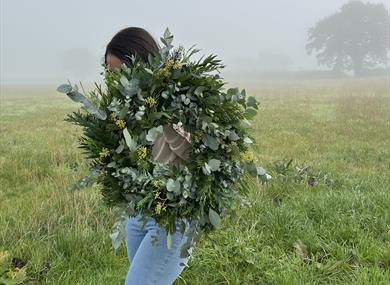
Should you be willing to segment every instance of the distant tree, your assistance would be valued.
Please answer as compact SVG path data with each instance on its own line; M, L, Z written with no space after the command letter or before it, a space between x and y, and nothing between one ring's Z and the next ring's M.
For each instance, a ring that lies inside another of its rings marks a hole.
M354 71L355 76L361 75L364 69L368 67L373 67L382 64L387 64L388 59L390 35L389 32L389 13L383 4L363 3L360 1L351 1L341 7L340 11L321 20L313 27L308 30L308 42L305 48L310 56L315 51L317 59L319 65L324 65L336 71Z

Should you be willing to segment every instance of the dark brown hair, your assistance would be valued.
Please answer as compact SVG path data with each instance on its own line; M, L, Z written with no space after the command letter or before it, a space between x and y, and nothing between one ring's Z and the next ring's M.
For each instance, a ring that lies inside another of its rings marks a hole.
M137 54L145 63L148 59L148 55L153 54L158 52L159 47L157 43L154 39L151 34L144 29L139 27L129 27L119 31L111 40L107 45L105 54L104 59L105 64L106 62L108 53L112 54L121 60L129 66L131 65L131 56L135 55Z

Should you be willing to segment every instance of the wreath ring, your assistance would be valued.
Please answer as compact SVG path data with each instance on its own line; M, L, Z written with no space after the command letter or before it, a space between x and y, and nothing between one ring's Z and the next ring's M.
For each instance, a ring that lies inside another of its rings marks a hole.
M271 178L262 167L257 165L258 159L252 149L255 144L250 121L257 114L258 102L253 96L247 96L244 88L241 92L238 88L224 89L225 83L219 73L225 67L217 57L212 54L191 62L191 56L199 50L192 47L186 50L181 46L174 50L172 44L173 36L167 28L160 39L163 46L155 56L149 55L148 61L144 62L136 55L131 56L132 66L122 65L121 69L111 70L103 63L106 90L96 84L96 89L85 96L79 92L77 85L63 84L56 89L60 92L65 93L74 101L82 103L82 108L68 115L64 120L83 127L83 135L79 138L80 146L91 162L90 173L75 184L75 188L82 188L96 182L101 186L101 193L106 204L112 206L120 206L122 211L118 220L114 225L111 236L114 248L119 247L124 236L124 224L127 217L142 213L144 221L150 216L166 229L168 249L172 243L171 235L175 232L178 218L185 218L194 225L188 231L188 241L182 248L181 257L189 256L188 250L196 241L202 232L207 232L220 227L222 217L233 208L233 204L238 201L243 202L247 193L245 187L241 187L246 173L259 177L263 183ZM174 126L175 131L188 136L188 140L191 144L188 163L162 163L154 159L152 155L154 143L163 133L165 126ZM185 223L181 223L180 231L184 233L186 227Z

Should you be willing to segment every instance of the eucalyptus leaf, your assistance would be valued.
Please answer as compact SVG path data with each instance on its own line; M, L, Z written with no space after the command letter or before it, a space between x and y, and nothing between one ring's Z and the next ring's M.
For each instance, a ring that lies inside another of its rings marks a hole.
M228 138L233 141L239 140L240 138L236 133L234 130L230 132Z
M252 175L258 175L258 172L256 164L252 161L248 163L246 163L245 162L244 167L247 172Z
M74 88L69 84L61 84L57 89L58 92L65 93L66 91L66 95L71 99L76 102L83 104L84 108L90 113L95 115L97 117L102 120L106 120L107 116L106 112L100 110L93 105L88 98L87 98L82 94L78 92L76 88Z
M166 239L167 237L167 248L170 249L172 248L172 237L170 231L168 231L167 235Z
M148 68L144 68L145 71L150 74L153 74L153 71L152 70Z
M243 141L246 143L251 144L254 142L248 137L245 137Z
M126 76L124 75L122 75L119 81L120 81L120 83L124 89L123 92L124 94L122 95L127 95L131 96L137 94L139 90L139 80L135 78L128 80Z
M167 192L166 195L168 200L173 200L174 198L174 194L169 192Z
M134 140L132 138L127 128L124 128L123 130L123 134L127 145L131 151L134 151L135 150L137 146L137 142Z
M125 146L121 143L116 149L115 152L119 154L120 153L123 151L124 147Z
M202 96L201 97L203 96L203 91L207 88L204 86L199 86L194 90L194 94L198 96Z
M126 76L124 75L122 75L119 81L122 85L122 86L126 88L127 87L129 86L129 82Z
M160 126L149 129L147 134L146 136L146 140L151 142L154 143L157 137L163 133L163 127L161 124Z
M126 106L122 108L119 113L118 116L119 119L124 119L126 116L129 109L130 108Z
M210 175L211 173L211 169L209 165L207 164L209 163L204 163L203 167L202 165L202 170L205 175Z
M168 91L164 91L161 93L161 97L164 97L162 98L167 99L169 94L169 92Z
M142 95L142 90L140 89L138 89L137 94L137 99L141 101L144 101L144 99Z
M221 223L221 219L218 213L212 209L210 207L209 209L209 218L211 223L215 228L219 228Z
M266 175L266 173L265 169L259 166L256 167L257 175L259 176Z
M214 150L218 150L219 143L217 138L208 134L205 134L202 139L203 143L211 149Z
M227 94L230 95L238 95L239 93L239 89L235 87L236 88L230 88L227 90Z
M169 45L171 44L173 39L173 35L170 32L168 28L169 27L167 27L164 32L163 37L164 41L166 42L167 46L171 46Z
M219 170L221 163L221 161L217 159L212 159L208 161L208 165L210 166L210 170L212 171L216 171Z
M108 162L107 167L112 168L114 168L116 165L116 161L113 161L109 163Z
M114 232L109 235L112 241L112 246L116 249L118 249L119 248L121 243L120 234L118 231L116 231Z
M256 109L258 109L258 103L254 97L253 96L250 96L247 98L247 102L246 103L248 107L252 107Z
M116 249L118 249L120 247L122 239L123 241L125 237L125 225L126 221L122 216L119 220L115 222L112 228L112 233L109 235L112 241L112 246Z
M178 180L174 180L171 178L169 178L166 184L166 187L169 192L174 192L176 194L180 193L180 181Z
M240 121L242 127L246 128L250 128L252 125L250 121L248 121L245 117L242 121L241 119L241 123Z
M168 113L164 112L157 112L152 114L156 117L155 118L159 119L164 116L164 117L168 118L172 118L171 117Z
M142 118L145 113L145 109L144 105L143 105L139 107L139 110L135 115L136 120L142 120Z
M68 93L72 91L73 89L73 87L69 84L61 84L61 85L57 87L57 91L61 93Z
M247 109L246 107L246 110L244 114L245 118L250 119L257 115L257 111L256 109L252 107L248 107Z

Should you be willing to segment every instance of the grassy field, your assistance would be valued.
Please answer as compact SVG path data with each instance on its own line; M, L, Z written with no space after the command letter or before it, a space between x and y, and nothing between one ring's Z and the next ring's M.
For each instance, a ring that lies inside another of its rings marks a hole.
M203 285L234 284L390 284L390 104L389 83L382 79L361 80L275 81L238 84L259 99L261 106L255 124L258 154L262 164L274 178L266 187L255 181L249 183L251 207L242 207L237 216L224 221L222 230L199 242L187 267L175 284ZM115 213L103 205L96 187L77 192L68 190L71 183L87 173L86 165L76 146L80 129L63 121L66 114L79 107L64 95L55 92L55 87L2 87L1 97L0 190L0 269L12 271L16 279L2 275L4 284L18 284L17 277L29 284L122 284L129 265L125 247L117 251L112 248L109 235Z

